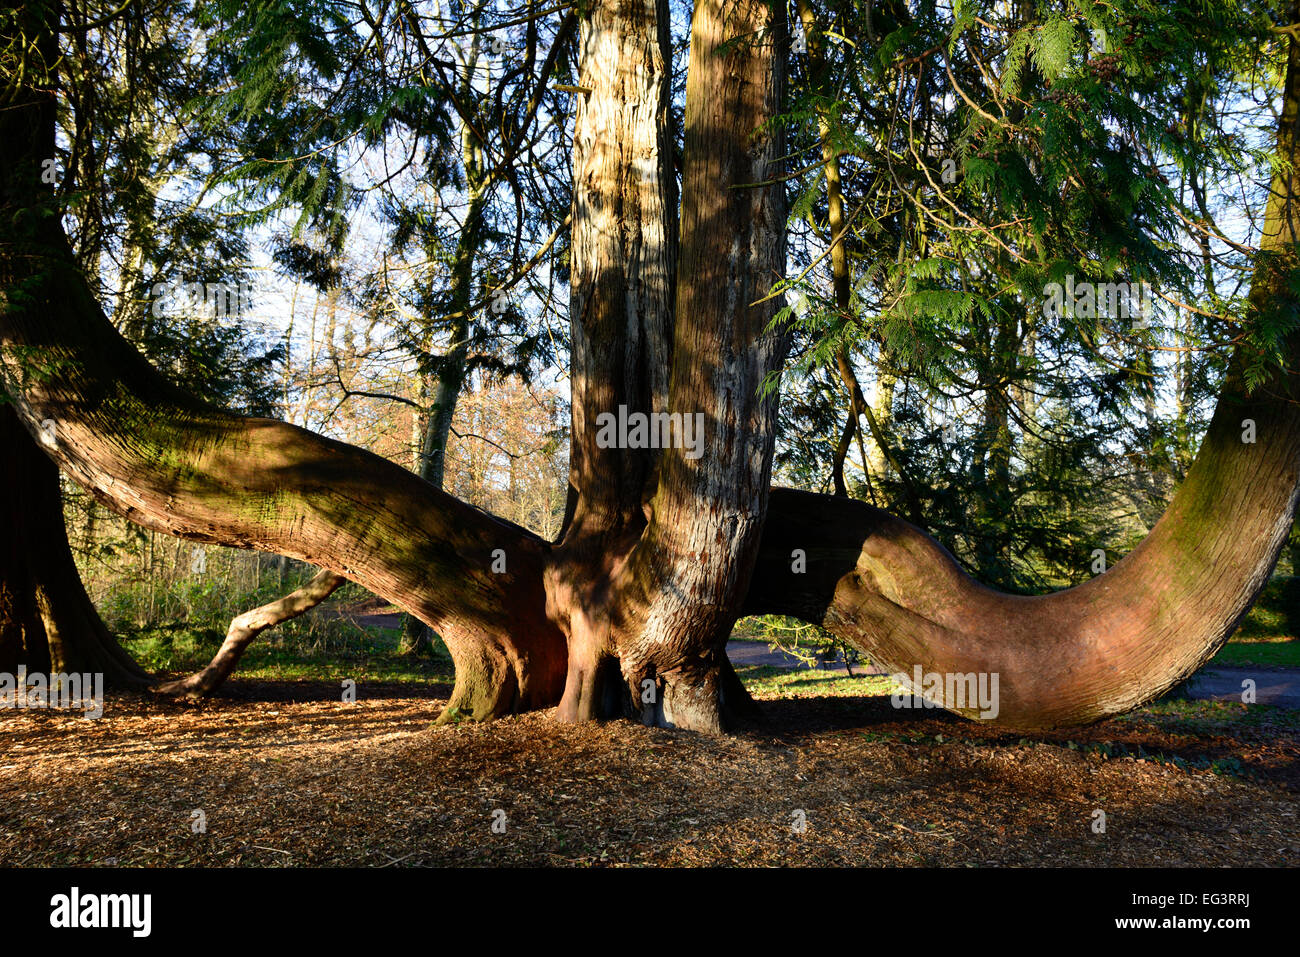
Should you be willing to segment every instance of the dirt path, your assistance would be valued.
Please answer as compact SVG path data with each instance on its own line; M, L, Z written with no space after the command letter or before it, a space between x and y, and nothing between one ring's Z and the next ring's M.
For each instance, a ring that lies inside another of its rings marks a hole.
M1246 682L1254 682L1255 702L1291 709L1300 709L1300 669L1273 669L1267 670L1243 667L1224 667L1209 665L1199 672L1187 683L1188 696L1195 699L1225 701L1241 701Z

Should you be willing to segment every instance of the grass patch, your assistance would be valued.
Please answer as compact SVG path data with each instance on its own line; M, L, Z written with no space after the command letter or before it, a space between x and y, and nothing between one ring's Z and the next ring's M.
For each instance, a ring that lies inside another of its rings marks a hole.
M804 697L854 697L888 695L894 690L894 682L886 676L858 675L850 677L845 672L816 669L789 669L770 666L742 666L737 668L737 674L750 692L757 697L790 699Z
M1226 644L1212 660L1211 664L1227 666L1289 667L1300 668L1300 638L1282 635L1258 636L1247 636L1239 634Z
M1230 701L1168 699L1157 702L1116 720L1124 722L1147 721L1166 731L1203 736L1232 735L1247 730L1274 730L1291 734L1300 733L1300 711L1259 704L1251 705Z
M351 679L404 683L451 682L454 678L453 662L439 641L432 656L407 656L398 654L400 635L396 628L362 627L337 619L303 634L278 634L275 628L256 639L243 656L233 677L272 680L334 680L346 677ZM127 650L151 673L192 673L207 665L225 637L212 630L173 626L139 630L120 635Z

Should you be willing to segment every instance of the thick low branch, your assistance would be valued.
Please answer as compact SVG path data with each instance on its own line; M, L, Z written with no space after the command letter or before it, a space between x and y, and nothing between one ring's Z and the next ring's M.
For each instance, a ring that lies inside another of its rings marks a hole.
M760 557L745 612L787 614L820 624L894 672L999 675L998 723L1023 728L1078 725L1120 714L1153 700L1208 662L1236 628L1267 581L1289 532L1300 486L1300 406L1288 396L1262 392L1247 401L1229 391L1220 404L1194 466L1161 521L1131 554L1085 584L1048 595L1029 597L1002 594L975 582L937 541L905 521L860 501L783 489L773 490ZM792 550L806 551L807 573L793 572ZM1255 422L1255 442L1243 441L1244 420ZM978 707L956 709L974 717Z
M565 638L546 616L542 574L549 545L527 531L468 506L377 455L274 420L237 416L203 404L166 381L107 321L71 254L53 189L41 176L47 157L54 156L58 82L47 70L57 61L58 6L30 5L0 26L0 45L23 61L0 121L0 382L30 434L43 436L48 455L98 499L141 525L189 539L264 550L300 559L352 579L420 618L442 634L458 668L451 712L481 718L554 703L561 693L565 668Z
M105 319L82 279L57 228L45 225L16 251L12 244L0 263L0 282L8 295L0 319L0 377L32 434L50 434L50 456L98 499L139 524L188 539L270 551L321 566L352 579L411 612L443 635L458 666L453 706L481 718L553 703L562 687L565 659L563 637L546 618L541 573L548 545L530 533L439 492L410 472L373 454L274 420L239 417L201 404L163 380Z
M4 261L4 286L27 286L47 309L6 308L0 315L0 373L29 428L53 430L56 462L104 503L139 524L193 540L265 550L328 568L387 598L439 631L459 666L455 707L481 717L550 704L558 695L564 667L564 637L546 620L540 573L548 545L532 534L457 500L379 456L271 419L249 419L203 406L164 381L108 324L59 241L46 241ZM22 358L34 353L51 373L38 377Z
M975 582L937 542L915 527L865 503L789 491L774 492L746 611L791 614L820 624L899 673L998 675L997 722L1025 728L1081 724L1118 714L1147 703L1194 672L1229 638L1268 579L1292 524L1300 482L1300 390L1296 378L1280 371L1271 383L1248 394L1240 375L1245 356L1233 360L1214 416L1194 463L1165 514L1139 546L1110 570L1077 587L1035 598L1000 594ZM1298 231L1297 127L1300 123L1300 43L1292 39L1277 139L1279 161L1274 173L1249 300L1253 315L1277 322L1295 315ZM1300 364L1300 336L1291 336L1286 368ZM792 550L806 550L807 574L793 573Z

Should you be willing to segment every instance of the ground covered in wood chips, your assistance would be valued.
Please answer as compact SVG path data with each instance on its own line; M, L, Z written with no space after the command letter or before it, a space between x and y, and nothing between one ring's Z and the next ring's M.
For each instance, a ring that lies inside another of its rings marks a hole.
M450 689L445 684L363 683L356 704L341 703L338 682L242 679L213 701L181 704L144 695L111 695L99 721L40 711L0 711L0 865L359 865L1088 865L1252 866L1289 864L1300 850L1295 797L1300 788L1300 723L1295 712L1223 703L1169 702L1089 729L1027 737L996 731L934 711L899 711L870 679L774 678L769 669L743 675L763 701L764 718L731 736L716 738L619 722L580 727L559 725L547 711L486 724L432 725Z

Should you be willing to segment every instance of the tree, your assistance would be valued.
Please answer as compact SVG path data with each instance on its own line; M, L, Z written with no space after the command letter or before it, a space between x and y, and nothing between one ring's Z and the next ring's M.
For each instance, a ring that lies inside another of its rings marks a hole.
M6 10L3 39L8 101L0 115L0 290L0 376L28 430L54 420L61 440L50 453L69 475L136 522L179 536L284 553L350 577L416 615L444 636L458 672L447 714L482 718L557 704L560 719L578 722L626 712L663 725L716 732L747 700L725 659L724 642L738 615L772 612L815 622L898 671L1000 674L999 723L1032 728L1086 722L1130 709L1160 694L1204 662L1228 636L1268 577L1291 525L1300 479L1300 416L1290 375L1273 367L1264 383L1249 353L1234 362L1198 456L1165 515L1140 546L1106 573L1072 589L1041 597L1003 595L974 582L939 544L915 526L859 501L768 487L776 432L777 381L790 338L771 292L786 271L783 103L787 42L783 11L760 0L698 0L693 13L682 136L680 217L674 168L666 3L598 2L582 11L574 139L571 299L572 450L565 526L554 543L467 506L391 462L287 424L218 411L162 379L108 324L68 249L40 164L53 151L55 92L47 82L58 7L37 3ZM1295 166L1282 161L1273 182L1249 306L1259 321L1287 331L1295 324ZM702 417L704 441L659 449L609 440L608 418L621 413ZM1290 36L1277 153L1290 160L1300 105L1300 47Z

